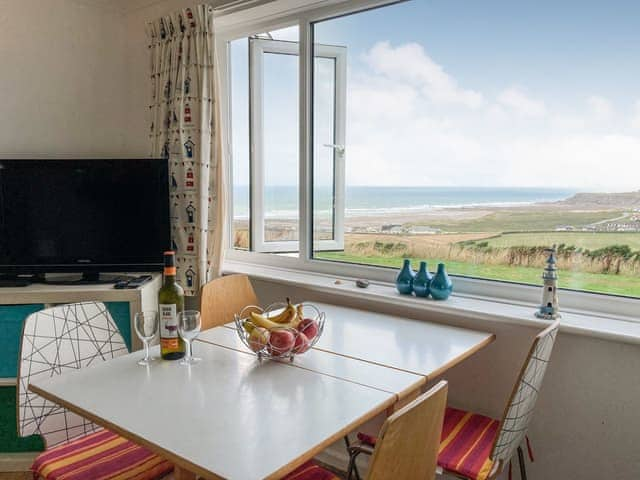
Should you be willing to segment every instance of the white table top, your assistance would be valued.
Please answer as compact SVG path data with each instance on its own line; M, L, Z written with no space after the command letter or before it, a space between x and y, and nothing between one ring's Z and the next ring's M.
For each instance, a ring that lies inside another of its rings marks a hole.
M306 369L364 385L391 393L397 394L400 399L419 388L427 382L424 376L417 375L319 350L312 349L296 357L292 363L287 360L278 360L288 365ZM224 327L213 328L203 332L198 336L198 341L211 343L244 352L251 352L239 338L234 323ZM198 342L194 343L194 351L199 350Z
M81 370L34 383L30 386L35 392L162 454L181 467L208 478L222 478L245 480L280 477L303 463L328 445L393 404L396 398L391 393L277 362L258 362L255 356L199 341L193 350L204 360L192 367L181 366L176 362L159 361L148 369L135 363L143 354L138 352ZM151 350L158 355L157 346Z
M494 334L417 320L413 320L384 314L327 304L315 303L318 308L326 313L326 321L323 334L314 348L421 375L431 379L452 367L494 340Z

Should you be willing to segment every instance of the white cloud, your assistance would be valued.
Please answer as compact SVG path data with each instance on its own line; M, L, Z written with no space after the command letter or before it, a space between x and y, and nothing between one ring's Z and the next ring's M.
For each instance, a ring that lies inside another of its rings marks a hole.
M431 61L421 47L411 44L393 48L386 44L376 44L366 57L368 69L350 72L348 89L347 156L347 185L430 185L449 186L462 185L515 187L538 186L561 187L572 186L595 191L637 190L640 176L640 138L621 133L602 132L598 119L608 113L606 98L592 98L581 111L553 111L521 87L511 87L500 93L496 102L484 102L482 108L458 109L459 101L445 101L461 91L455 80ZM640 130L640 101L636 104L637 126ZM425 85L431 89L431 95L426 94ZM405 63L411 57L414 63Z
M613 115L613 108L609 100L603 97L594 95L587 98L587 103L592 112L597 120L605 121L610 119Z
M631 127L635 129L640 130L640 100L635 101L635 110L633 115L631 119Z
M455 80L438 64L427 54L422 46L416 43L408 43L394 48L389 42L380 42L375 44L363 58L372 70L376 73L398 81L408 83L419 88L425 96L435 103L442 104L456 104L472 108L478 108L486 104L482 94L472 90L460 88Z
M533 99L526 94L521 88L513 86L500 93L497 100L502 105L521 115L533 117L538 117L546 114L546 107L544 102Z

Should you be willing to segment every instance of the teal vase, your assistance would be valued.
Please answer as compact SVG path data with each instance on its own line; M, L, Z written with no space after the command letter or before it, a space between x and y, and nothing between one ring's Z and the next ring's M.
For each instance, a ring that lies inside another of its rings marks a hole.
M399 293L404 294L410 295L413 290L413 282L415 274L411 267L411 263L409 259L404 259L403 266L398 275L396 279L396 287Z
M430 284L430 293L434 300L446 300L451 294L453 289L453 285L445 269L445 265L441 262L438 266L437 271Z
M423 261L420 264L420 268L413 281L413 291L417 297L428 297L430 293L430 284L433 277L429 271L428 272L427 262Z

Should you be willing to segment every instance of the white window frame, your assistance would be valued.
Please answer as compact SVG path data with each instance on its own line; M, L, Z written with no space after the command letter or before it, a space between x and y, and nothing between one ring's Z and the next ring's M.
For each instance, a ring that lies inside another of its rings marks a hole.
M313 126L311 118L313 105L312 90L312 24L321 21L348 14L402 2L406 0L275 0L252 8L242 9L216 9L216 54L219 65L224 163L227 167L227 185L233 185L229 94L230 76L228 42L253 35L282 28L298 25L300 44L299 48L300 156L300 201L299 254L295 256L285 256L238 250L234 249L232 236L233 214L231 194L227 194L228 216L225 258L250 264L274 267L284 270L297 270L327 274L342 278L365 278L376 282L393 283L397 273L394 269L366 265L342 263L313 258L312 245L312 170ZM495 280L455 276L455 292L473 297L492 298L507 304L524 304L539 303L542 287ZM599 315L607 315L634 318L640 309L640 299L613 295L584 292L562 289L562 308L594 312Z
M273 54L299 56L299 42L254 38L250 38L249 42L250 130L250 153L251 203L250 228L251 250L260 253L291 252L299 252L299 241L265 241L264 180L265 165L264 146L264 54ZM333 149L334 171L334 188L333 217L334 221L333 230L334 239L314 241L314 249L323 251L332 250L342 250L344 246L345 174L346 88L346 51L345 47L326 45L316 45L314 58L326 58L335 60L334 127L334 135L333 144L324 146Z

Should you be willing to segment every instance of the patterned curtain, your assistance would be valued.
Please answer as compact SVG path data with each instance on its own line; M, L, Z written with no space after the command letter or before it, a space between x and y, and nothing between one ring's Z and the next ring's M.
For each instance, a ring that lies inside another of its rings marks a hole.
M223 187L221 157L221 141L219 129L219 107L213 29L213 8L207 5L200 5L186 8L147 24L147 34L150 40L151 78L150 124L151 156L167 158L169 163L172 239L178 267L178 278L187 295L196 295L201 285L219 274L221 259L224 222L223 207Z

